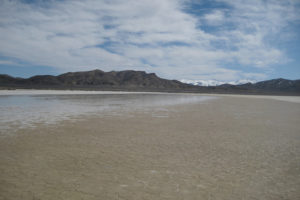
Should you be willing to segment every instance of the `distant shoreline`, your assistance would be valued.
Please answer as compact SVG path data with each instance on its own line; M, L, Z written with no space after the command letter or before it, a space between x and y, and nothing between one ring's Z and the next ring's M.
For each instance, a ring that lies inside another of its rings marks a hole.
M66 90L40 89L17 89L13 90L0 90L0 96L3 95L53 95L66 95L89 94L164 94L166 93L160 92L141 92L121 91L104 91L84 90Z
M284 101L296 103L300 103L300 96L292 96L284 95L284 96L253 94L222 94L200 93L184 93L176 92L178 93L166 92L142 92L138 91L134 92L130 91L95 91L73 90L53 90L49 89L49 90L27 89L16 89L14 90L0 90L0 96L11 95L81 95L86 94L90 95L95 94L172 94L177 95L175 94L190 95L212 96L221 97L238 97L245 98L266 99Z

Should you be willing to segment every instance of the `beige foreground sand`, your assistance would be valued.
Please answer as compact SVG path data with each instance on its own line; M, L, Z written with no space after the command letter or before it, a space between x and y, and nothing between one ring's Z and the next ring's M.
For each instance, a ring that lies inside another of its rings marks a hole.
M55 125L41 125L34 129L20 130L11 136L0 137L0 199L7 200L32 200L36 199L47 200L67 200L88 199L95 200L126 199L131 200L154 199L191 199L195 200L204 199L268 199L272 200L283 199L300 199L300 104L269 99L234 97L223 96L218 99L198 104L174 106L157 113L133 111L121 115L91 116L78 121L65 121Z

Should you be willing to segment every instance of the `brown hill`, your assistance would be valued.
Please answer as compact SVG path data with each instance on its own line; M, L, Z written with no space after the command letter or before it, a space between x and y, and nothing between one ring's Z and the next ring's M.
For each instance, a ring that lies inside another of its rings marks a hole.
M118 71L104 72L100 70L94 70L92 71L74 72L70 72L62 74L57 76L45 75L40 75L31 77L27 79L17 78L12 77L7 75L0 75L0 86L5 87L12 87L35 88L71 89L75 88L82 89L103 89L146 90L185 90L183 89L191 90L197 88L191 85L182 83L176 80L170 80L159 78L156 74L152 73L147 73L143 71L132 71L134 70Z

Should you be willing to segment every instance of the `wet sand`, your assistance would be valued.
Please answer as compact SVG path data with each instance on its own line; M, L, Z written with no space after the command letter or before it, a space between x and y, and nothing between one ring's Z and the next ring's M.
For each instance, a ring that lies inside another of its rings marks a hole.
M165 110L146 112L134 110L129 110L121 115L89 116L76 121L66 120L54 125L47 125L41 124L35 128L20 129L13 135L0 138L0 199L6 200L61 199L89 199L94 200L127 199L132 200L149 199L196 199L268 199L272 200L283 199L300 199L300 104L272 99L256 98L248 98L236 96L223 96L213 100L199 103L166 106Z

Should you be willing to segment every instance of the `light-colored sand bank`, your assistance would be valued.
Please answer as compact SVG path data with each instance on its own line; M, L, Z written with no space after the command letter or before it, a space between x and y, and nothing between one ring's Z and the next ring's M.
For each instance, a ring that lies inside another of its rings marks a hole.
M0 199L10 200L55 199L86 199L93 200L128 199L132 200L149 199L185 199L189 200L208 199L268 199L272 200L287 199L300 199L299 187L300 183L300 110L299 104L282 101L275 101L262 98L243 98L231 96L224 96L220 98L199 104L181 105L173 105L164 110L152 112L133 111L127 110L125 115L102 116L86 117L79 121L63 121L56 125L46 126L42 124L36 128L22 130L10 137L0 138Z
M300 96L283 96L265 95L243 95L225 94L203 94L207 96L225 97L237 97L246 98L263 99L269 99L283 101L291 102L296 103L300 103Z
M134 92L116 91L92 91L74 90L43 90L25 89L17 89L15 90L0 90L0 95L70 95L75 94L73 95L80 94L145 94L159 94L161 93L155 92Z

